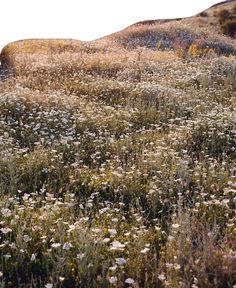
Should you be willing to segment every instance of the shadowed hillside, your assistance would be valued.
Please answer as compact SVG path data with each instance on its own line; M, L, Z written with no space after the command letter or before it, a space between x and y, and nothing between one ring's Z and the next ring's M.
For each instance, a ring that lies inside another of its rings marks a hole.
M194 17L168 21L147 21L133 25L124 30L95 41L87 42L66 39L42 40L36 39L17 41L6 46L1 52L0 112L0 287L90 288L123 287L235 288L236 282L236 113L236 48L232 25L229 33L224 28L235 19L235 0L211 8Z

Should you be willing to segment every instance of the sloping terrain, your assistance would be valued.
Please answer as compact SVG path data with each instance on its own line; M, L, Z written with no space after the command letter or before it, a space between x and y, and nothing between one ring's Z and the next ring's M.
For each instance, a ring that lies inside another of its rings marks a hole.
M92 42L84 42L73 40L41 40L33 39L11 43L4 48L1 54L0 111L0 281L2 287L142 287L234 287L236 283L236 62L236 42L232 35L222 35L223 14L221 10L228 10L233 21L236 1L232 1L211 8L197 16L180 20L139 23L119 32Z

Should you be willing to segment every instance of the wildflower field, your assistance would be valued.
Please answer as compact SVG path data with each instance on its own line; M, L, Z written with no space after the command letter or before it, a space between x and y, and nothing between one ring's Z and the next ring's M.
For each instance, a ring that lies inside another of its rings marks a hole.
M68 40L30 40L13 43L4 48L1 55L2 69L0 84L0 287L88 287L156 287L227 288L236 287L236 48L235 39L222 35L216 26L207 29L205 15L177 21L134 25L123 31L93 42L84 42Z

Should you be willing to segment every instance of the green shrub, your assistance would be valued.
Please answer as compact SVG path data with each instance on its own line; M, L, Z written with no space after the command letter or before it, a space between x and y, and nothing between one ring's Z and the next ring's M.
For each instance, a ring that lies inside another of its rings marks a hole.
M217 15L219 19L220 24L224 23L230 16L230 11L226 9L223 9L219 11Z
M202 17L208 17L208 13L204 11L200 13L199 16Z
M236 19L231 19L224 21L224 23L222 25L222 29L223 33L233 38L235 38L236 34Z
M227 9L220 10L217 15L218 16L218 20L220 24L222 32L226 35L231 36L229 37L235 38L236 32L236 6L233 6L235 7L231 10L225 10Z

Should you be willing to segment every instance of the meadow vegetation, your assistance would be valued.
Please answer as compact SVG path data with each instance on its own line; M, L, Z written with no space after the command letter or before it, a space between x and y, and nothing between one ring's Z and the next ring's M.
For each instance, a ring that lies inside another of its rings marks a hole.
M235 41L227 37L191 27L179 21L160 24L134 26L122 32L91 43L78 43L73 46L70 41L48 42L40 50L40 40L13 43L5 48L4 57L8 58L0 85L0 287L171 287L219 287L230 288L236 285L236 83Z

